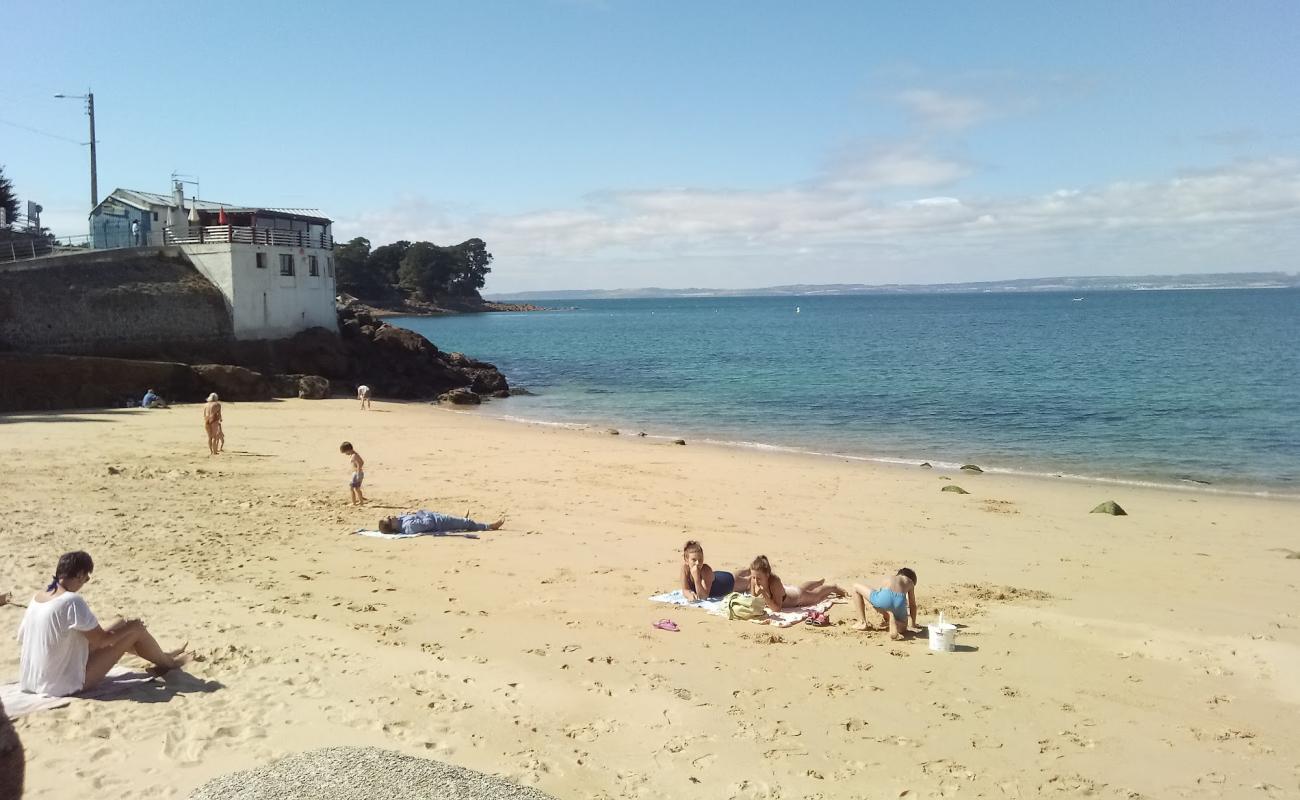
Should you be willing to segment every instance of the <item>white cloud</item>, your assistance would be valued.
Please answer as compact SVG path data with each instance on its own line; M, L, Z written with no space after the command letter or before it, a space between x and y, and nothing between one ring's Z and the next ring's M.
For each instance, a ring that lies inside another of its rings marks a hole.
M914 151L900 156L896 151L858 162L835 160L835 169L806 184L760 191L672 189L601 193L582 207L508 216L472 215L456 218L433 206L407 201L391 211L338 222L339 236L364 233L377 243L397 238L427 238L444 243L481 235L498 258L489 291L578 287L607 288L650 285L741 287L796 282L850 282L937 281L1071 274L1178 272L1294 268L1294 262L1277 263L1277 259L1300 242L1300 160L1289 158L1236 162L1147 182L1120 182L1097 187L1071 187L1034 196L992 197L923 194L913 199L882 201L871 189L922 188L955 180L966 168L951 161Z
M913 88L896 93L895 99L902 104L923 128L956 131L967 129L989 118L992 114L992 110L986 101L973 96L956 94L934 89Z

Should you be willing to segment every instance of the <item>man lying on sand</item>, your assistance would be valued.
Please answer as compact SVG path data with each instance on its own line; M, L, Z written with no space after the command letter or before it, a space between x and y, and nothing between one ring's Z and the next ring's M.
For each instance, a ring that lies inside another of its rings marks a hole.
M94 566L90 555L82 550L65 554L59 559L53 580L46 589L33 597L20 625L18 637L21 646L20 685L23 691L63 697L95 687L125 653L132 653L156 666L152 671L158 674L181 667L193 658L185 647L165 652L139 620L117 621L104 628L78 592L90 579Z
M758 555L751 564L749 571L750 594L762 598L771 611L778 612L786 608L792 608L817 604L830 597L843 596L847 593L837 585L825 585L824 578L802 583L796 586L785 585L778 576L772 573L770 564L766 556Z
M852 597L860 622L852 627L856 630L865 631L874 629L867 621L866 604L882 615L882 629L889 630L891 639L900 640L909 630L909 618L912 627L916 627L917 602L915 597L916 573L908 567L903 567L893 576L879 578L870 585L856 584L852 587Z
M489 524L479 523L471 519L442 514L425 510L420 510L398 516L392 516L380 519L378 528L381 532L390 534L403 533L408 534L498 530L504 525L504 518Z

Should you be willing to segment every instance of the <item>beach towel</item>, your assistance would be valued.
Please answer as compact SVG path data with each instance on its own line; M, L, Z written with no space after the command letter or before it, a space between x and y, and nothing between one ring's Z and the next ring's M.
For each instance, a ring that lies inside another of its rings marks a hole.
M7 716L12 720L37 712L67 706L75 699L106 700L129 692L133 688L154 681L154 677L144 672L131 670L119 666L112 669L104 680L90 690L63 697L23 692L17 682L0 684L0 698Z
M815 605L786 609L780 612L768 612L765 618L751 620L752 622L784 628L796 625L807 619L811 611L827 612L834 603L834 599L827 599ZM727 612L725 602L722 598L706 600L690 601L685 598L681 590L651 596L650 601L676 605L694 607L715 615L726 616Z
M377 538L393 540L430 536L441 537L457 537L471 539L480 539L479 534L471 532L433 532L411 533L386 533L372 529L357 529L353 534Z

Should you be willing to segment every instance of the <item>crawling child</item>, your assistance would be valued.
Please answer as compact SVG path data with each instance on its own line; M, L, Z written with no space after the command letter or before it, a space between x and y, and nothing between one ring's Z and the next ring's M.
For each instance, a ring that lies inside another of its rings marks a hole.
M867 604L882 615L882 626L889 631L891 639L901 640L909 630L909 618L911 627L916 627L917 604L915 596L916 574L911 568L903 567L893 576L879 578L870 585L856 584L852 587L851 596L860 621L853 628L860 631L875 630L867 621Z

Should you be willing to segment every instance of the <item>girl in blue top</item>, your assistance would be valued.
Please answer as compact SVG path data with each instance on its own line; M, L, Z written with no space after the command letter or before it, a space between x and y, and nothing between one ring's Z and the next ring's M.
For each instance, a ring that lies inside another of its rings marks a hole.
M882 616L882 626L890 632L890 639L901 640L909 630L909 618L911 627L916 627L917 603L915 598L916 574L911 568L903 567L893 576L875 581L873 586L856 584L852 587L851 596L860 621L853 626L855 630L866 631L875 629L868 623L866 608L868 604Z

